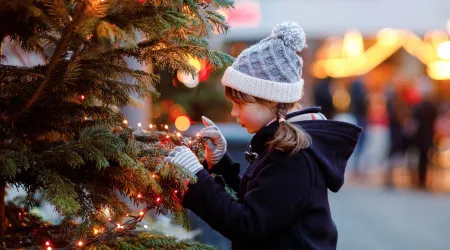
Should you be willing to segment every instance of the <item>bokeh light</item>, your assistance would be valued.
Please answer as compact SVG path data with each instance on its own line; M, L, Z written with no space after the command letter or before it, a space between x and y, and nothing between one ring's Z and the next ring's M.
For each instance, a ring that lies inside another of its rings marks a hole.
M175 125L176 129L180 131L184 131L188 130L191 124L189 117L182 115L184 116L181 116L177 117L175 121Z

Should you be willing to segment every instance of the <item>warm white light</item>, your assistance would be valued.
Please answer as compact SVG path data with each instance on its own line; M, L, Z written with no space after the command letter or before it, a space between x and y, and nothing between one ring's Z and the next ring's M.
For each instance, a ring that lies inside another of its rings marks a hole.
M437 62L433 62L427 65L427 72L430 77L435 80L445 80L450 79L450 61L435 61Z
M439 45L437 49L438 56L442 59L446 60L450 59L450 41L445 41L447 42L443 42L440 44Z
M377 37L379 43L385 45L390 46L394 45L398 42L399 38L398 32L396 30L388 28L384 29L383 29L378 32Z
M346 33L346 34L343 41L343 52L348 56L357 56L363 53L364 51L364 45L362 36L360 32L356 31L350 31Z
M198 73L201 69L201 64L199 60L195 58L191 57L189 57L188 62L190 65L194 67L197 71Z

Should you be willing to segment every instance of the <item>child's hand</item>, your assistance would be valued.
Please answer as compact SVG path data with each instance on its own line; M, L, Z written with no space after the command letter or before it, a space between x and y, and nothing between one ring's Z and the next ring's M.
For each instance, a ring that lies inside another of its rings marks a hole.
M174 148L164 160L165 161L182 166L183 167L193 174L195 174L203 168L202 164L199 162L196 156L188 147L184 146L178 146Z
M207 163L210 168L218 163L222 158L225 154L227 149L227 143L223 135L220 131L218 127L209 119L202 115L202 121L206 127L204 128L198 133L200 137L205 138L204 143L206 158Z

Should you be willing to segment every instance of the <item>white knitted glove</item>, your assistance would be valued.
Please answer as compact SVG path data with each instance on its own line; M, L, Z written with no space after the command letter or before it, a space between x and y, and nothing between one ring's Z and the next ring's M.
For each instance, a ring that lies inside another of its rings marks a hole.
M188 147L184 146L178 146L174 148L164 160L165 161L182 166L194 175L203 168L202 164L199 162L197 157L196 156Z
M225 154L227 149L227 143L223 135L220 131L217 125L216 125L209 119L202 115L203 122L206 127L204 128L198 133L200 137L205 138L204 143L206 158L209 168L210 168L217 164L222 158Z

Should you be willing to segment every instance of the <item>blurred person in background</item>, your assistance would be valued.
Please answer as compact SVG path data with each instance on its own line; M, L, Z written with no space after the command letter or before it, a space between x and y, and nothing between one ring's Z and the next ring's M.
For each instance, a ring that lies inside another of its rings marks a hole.
M434 93L433 84L429 78L425 76L419 77L418 86L421 96L421 100L414 109L413 115L416 125L414 140L415 146L417 147L419 154L419 159L417 168L418 172L418 188L422 189L426 189L426 183L429 160L429 152L433 145L435 123L437 118L437 110L436 101Z
M354 171L354 175L360 175L361 168L360 161L364 148L365 140L367 132L367 126L368 104L368 95L367 90L362 78L356 78L350 85L350 95L351 99L350 108L350 112L355 118L358 126L362 128L362 132L359 141L358 145L354 153L355 160Z
M321 111L327 118L332 119L335 115L335 109L333 103L331 91L331 86L333 82L333 78L329 77L322 79L320 79L314 88L313 92L316 105L321 107Z
M415 132L414 121L412 115L412 108L409 102L411 81L405 76L399 76L394 79L392 86L389 86L387 92L387 107L389 126L389 130L391 141L388 157L388 164L386 174L385 184L387 188L393 188L393 169L405 160L405 151L411 146L411 137Z

